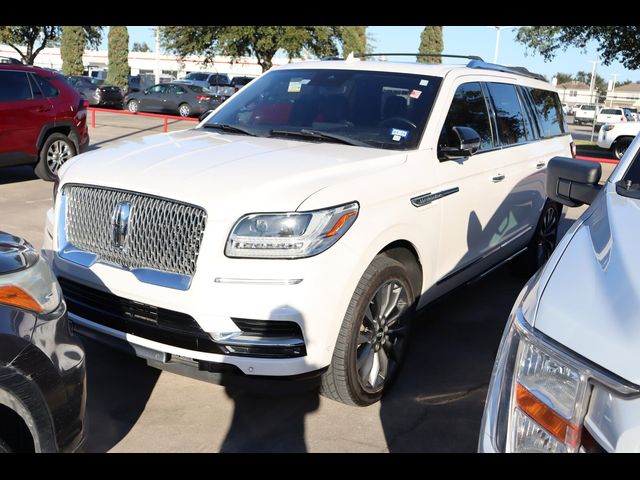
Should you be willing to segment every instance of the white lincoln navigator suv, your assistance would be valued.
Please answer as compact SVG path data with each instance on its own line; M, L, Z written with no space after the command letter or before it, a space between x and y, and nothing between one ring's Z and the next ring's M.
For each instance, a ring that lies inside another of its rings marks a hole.
M321 392L333 399L357 406L377 402L402 362L414 311L457 286L474 279L517 255L522 266L540 266L553 251L561 206L547 199L544 186L546 162L556 155L571 155L571 142L557 93L549 83L525 70L484 63L479 58L458 66L349 60L295 63L272 69L241 90L201 121L195 129L128 140L78 156L60 170L55 207L48 214L44 252L59 277L74 328L86 335L129 348L154 366L204 379L229 372L258 377L321 377Z

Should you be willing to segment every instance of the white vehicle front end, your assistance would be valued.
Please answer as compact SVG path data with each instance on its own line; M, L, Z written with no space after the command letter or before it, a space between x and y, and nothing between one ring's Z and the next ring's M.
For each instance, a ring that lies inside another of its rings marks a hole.
M638 364L640 278L637 273L638 256L637 241L640 230L638 164L633 172L629 166L637 159L640 143L636 140L588 210L570 228L547 263L527 284L517 299L507 324L496 360L487 397L478 447L480 452L640 452L640 368Z

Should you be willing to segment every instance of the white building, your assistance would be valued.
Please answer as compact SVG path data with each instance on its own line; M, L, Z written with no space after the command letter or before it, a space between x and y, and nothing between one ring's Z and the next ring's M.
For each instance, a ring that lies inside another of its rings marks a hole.
M640 107L640 83L632 83L626 85L617 87L612 91L608 91L606 100L609 105L629 107Z
M572 81L565 83L556 85L560 99L563 104L567 104L571 106L578 104L589 104L596 103L598 99L598 94L594 89L593 96L590 90L590 86L585 83L576 81Z
M203 63L204 57L200 56L189 56L180 62L175 55L164 54L159 56L159 68L162 75L169 75L176 79L182 78L191 72L200 71L227 73L231 76L258 75L262 74L262 69L254 58L242 58L232 63L230 57L217 56L214 62L205 67ZM152 52L130 52L128 57L131 75L146 74L154 74L156 66L156 54ZM108 50L92 51L87 49L83 57L83 62L87 71L106 70L108 66ZM59 48L45 48L37 56L35 62L36 66L58 70L62 70L62 61ZM16 51L8 45L0 44L0 55L19 59L20 57ZM274 66L281 65L289 62L288 58L274 58Z

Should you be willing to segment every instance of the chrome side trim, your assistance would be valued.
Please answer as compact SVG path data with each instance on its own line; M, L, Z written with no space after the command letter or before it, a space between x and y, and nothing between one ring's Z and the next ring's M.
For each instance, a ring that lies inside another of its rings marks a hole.
M237 346L243 346L247 347L251 346L264 347L301 347L305 346L303 338L293 337L275 337L269 338L247 335L242 332L235 332L231 333L209 333L214 341L222 345Z
M455 187L435 193L429 193L425 194L415 197L411 198L412 205L418 208L429 204L437 200L452 194L459 192L459 187Z
M216 277L214 280L215 283L234 284L253 284L276 285L296 285L301 283L304 279L255 279L233 278Z

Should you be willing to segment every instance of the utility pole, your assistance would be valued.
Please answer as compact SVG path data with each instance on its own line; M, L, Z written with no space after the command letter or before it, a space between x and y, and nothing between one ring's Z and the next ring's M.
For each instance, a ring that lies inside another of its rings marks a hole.
M614 76L610 95L611 95L610 100L610 105L609 105L611 108L613 101L613 94L615 91L617 76L619 76L619 74L612 74L613 78Z
M160 83L160 41L159 28L157 25L155 28L155 47L156 53L155 74L155 84Z
M594 97L593 98L595 84L596 74L596 67L599 62L600 64L599 55L596 55L596 61L590 61L590 63L593 63L593 67L591 76L590 89L590 94L591 104L595 105L594 117L592 123L591 141L593 141L594 136L596 119L598 114L598 110L597 101L595 102L593 101Z
M500 35L500 31L503 29L508 29L515 28L512 26L490 26L487 28L491 28L496 29L496 40L495 45L494 58L493 62L497 64L498 58L499 49Z

